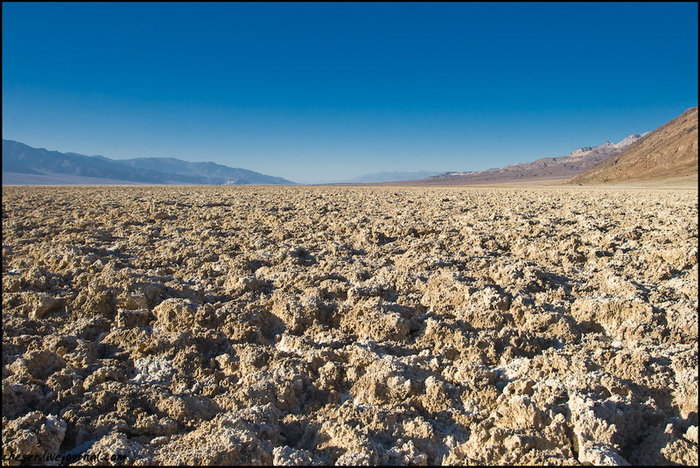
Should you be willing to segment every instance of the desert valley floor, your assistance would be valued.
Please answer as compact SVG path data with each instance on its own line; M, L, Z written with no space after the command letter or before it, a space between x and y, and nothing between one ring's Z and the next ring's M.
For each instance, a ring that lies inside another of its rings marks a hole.
M524 464L696 464L698 460L698 190L553 188L264 187L2 187L3 455L121 454L126 464Z

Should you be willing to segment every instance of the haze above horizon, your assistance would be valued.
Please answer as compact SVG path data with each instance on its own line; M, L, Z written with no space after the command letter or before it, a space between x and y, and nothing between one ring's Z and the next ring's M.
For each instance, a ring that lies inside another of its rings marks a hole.
M548 4L351 4L201 4L181 3L79 4L3 3L3 137L35 147L115 158L170 157L192 161L211 161L305 183L336 182L374 172L480 170L569 153L577 147L618 141L631 134L651 131L698 103L698 3Z

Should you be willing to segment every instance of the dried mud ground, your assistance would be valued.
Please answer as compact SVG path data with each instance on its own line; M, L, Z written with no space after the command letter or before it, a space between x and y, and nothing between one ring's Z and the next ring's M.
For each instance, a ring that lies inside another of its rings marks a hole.
M698 195L696 190L334 187L2 187L2 299L3 303L2 436L4 455L126 454L126 464L587 464L694 464L698 463Z

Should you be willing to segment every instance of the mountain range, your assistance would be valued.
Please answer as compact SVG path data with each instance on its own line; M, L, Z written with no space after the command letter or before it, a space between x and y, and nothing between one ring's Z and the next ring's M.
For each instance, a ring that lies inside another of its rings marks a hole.
M592 168L601 162L620 152L639 139L643 138L646 134L633 134L616 143L607 142L595 147L582 147L565 156L541 158L531 162L519 163L500 168L496 168L480 171L448 172L416 181L411 181L412 184L427 185L471 185L494 184L543 180L565 180L578 175Z
M440 174L440 171L389 171L385 172L380 172L367 174L345 181L339 183L341 184L373 183L383 182L400 181L422 179Z
M42 148L33 148L20 142L2 139L2 185L26 185L105 184L137 184L246 185L250 184L269 185L291 185L295 183L285 179L266 175L240 168L233 168L211 162L190 162L172 158L137 158L120 160L99 156L88 156L75 153L63 153Z
M628 146L625 150L602 162L590 170L572 179L571 184L601 184L625 182L687 178L693 178L697 181L698 169L698 107L693 107L674 119L653 131L643 138Z
M694 107L652 132L631 135L616 143L607 142L595 147L580 147L566 156L541 158L534 161L481 171L446 172L441 174L426 171L406 172L396 171L370 174L347 181L346 184L417 185L484 185L535 182L569 183L581 185L682 178L698 180L698 108ZM138 158L118 160L100 156L87 156L75 153L64 153L31 147L19 142L3 139L2 154L2 185L128 184L287 185L296 184L280 177L274 177L239 168L233 168L211 162L190 162L172 158Z

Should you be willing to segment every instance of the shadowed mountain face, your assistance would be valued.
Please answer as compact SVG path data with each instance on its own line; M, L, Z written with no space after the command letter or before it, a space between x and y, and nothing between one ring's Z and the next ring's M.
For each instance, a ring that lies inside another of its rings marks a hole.
M601 163L587 172L572 179L569 183L578 184L594 184L665 179L693 176L697 177L698 171L698 107L692 107L676 118L650 133L640 140L631 145L624 151Z
M63 153L34 148L15 141L3 140L2 155L2 184L58 184L182 184L243 185L250 184L273 185L289 185L294 183L282 178L269 176L245 169L233 168L210 162L191 162L170 158L139 158L123 160L117 160L99 156L87 156L74 153Z
M501 168L491 169L484 171L449 172L417 181L401 182L395 184L436 185L469 185L492 184L558 179L564 180L582 173L618 153L645 135L633 134L617 143L607 142L599 146L579 148L567 156L543 158L531 162L515 164Z

